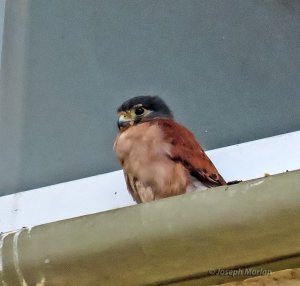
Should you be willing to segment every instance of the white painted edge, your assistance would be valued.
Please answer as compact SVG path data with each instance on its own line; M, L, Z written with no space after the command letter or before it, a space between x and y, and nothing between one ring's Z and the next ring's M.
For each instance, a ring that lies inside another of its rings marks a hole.
M127 191L122 170L95 176L73 181L36 189L28 191L0 197L0 232L6 232L25 227L31 228L33 226L70 218L110 210L135 204ZM262 177L266 174L275 174L300 169L300 131L290 133L217 149L206 152L227 181L238 180L247 180Z

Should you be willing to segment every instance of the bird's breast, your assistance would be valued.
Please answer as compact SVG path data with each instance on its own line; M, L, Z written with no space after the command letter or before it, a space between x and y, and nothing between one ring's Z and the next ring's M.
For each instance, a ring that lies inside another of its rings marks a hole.
M169 143L164 141L164 136L159 126L152 124L146 122L129 128L118 135L115 144L115 151L119 159L123 166L124 171L133 175L139 178L143 178L143 181L151 181L154 177L162 178L173 175L168 173L173 164L166 155L170 153L171 147Z
M164 137L162 132L158 125L152 125L146 122L129 128L123 132L120 133L117 138L114 147L117 155L121 162L125 160L134 160L142 162L149 163L153 161L154 159L170 152L170 144L164 141Z
M119 134L114 145L115 151L123 167L124 172L130 178L139 182L143 188L150 187L154 194L155 199L184 193L190 182L187 169L181 164L170 159L172 145L165 138L163 131L159 125L146 122L129 128Z

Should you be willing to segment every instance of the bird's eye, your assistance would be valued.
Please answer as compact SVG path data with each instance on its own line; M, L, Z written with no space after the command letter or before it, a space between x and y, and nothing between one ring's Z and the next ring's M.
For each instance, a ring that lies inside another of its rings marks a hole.
M135 109L135 114L138 115L142 115L144 112L144 108L143 107L139 107Z

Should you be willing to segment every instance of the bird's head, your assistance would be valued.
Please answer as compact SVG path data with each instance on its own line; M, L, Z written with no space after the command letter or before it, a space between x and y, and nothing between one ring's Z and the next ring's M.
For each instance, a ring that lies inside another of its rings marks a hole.
M138 96L130 99L124 102L117 110L119 116L118 123L118 128L121 130L130 126L150 120L154 118L173 118L172 112L166 104L160 97L156 96Z

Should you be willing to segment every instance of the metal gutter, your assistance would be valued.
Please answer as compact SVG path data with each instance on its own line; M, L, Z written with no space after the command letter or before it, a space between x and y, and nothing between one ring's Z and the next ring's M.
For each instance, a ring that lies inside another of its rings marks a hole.
M83 286L114 285L208 285L246 278L241 276L235 277L210 275L209 270L216 269L262 268L272 270L300 267L300 171L296 171L245 182L228 187L222 187L148 203L37 226L1 235L0 244L0 286L36 285L59 286L78 285Z

